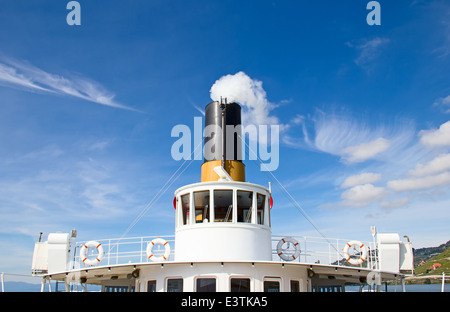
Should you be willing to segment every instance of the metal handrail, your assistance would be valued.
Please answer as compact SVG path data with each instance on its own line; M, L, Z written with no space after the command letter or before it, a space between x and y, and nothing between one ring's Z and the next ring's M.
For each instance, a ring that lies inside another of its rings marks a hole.
M319 263L322 264L335 265L347 267L349 266L343 254L343 249L349 240L330 238L325 239L316 237L290 236L272 235L272 260L277 261L281 260L277 253L276 246L279 241L283 238L290 237L295 239L299 243L300 253L299 257L293 261L302 263L315 264ZM373 269L377 267L378 257L376 250L371 242L361 242L368 247L369 252L366 260L358 266Z
M173 247L174 245L174 235L168 235L166 236L154 236L138 237L115 239L110 239L94 240L103 246L104 250L104 256L101 262L104 265L116 265L130 263L143 263L147 261L146 250L149 243L156 238L163 238L172 246L169 261L173 258L175 251ZM71 257L73 260L70 266L72 269L76 269L86 267L83 261L78 257ZM77 243L73 251L75 255L80 253L76 250L81 248L87 242L80 242L82 243Z
M318 237L290 236L272 235L272 261L283 261L277 254L276 246L281 238L291 237L299 242L300 252L299 256L294 262L313 264L323 264L343 266L349 266L343 255L343 249L348 240L329 238L326 239ZM145 263L149 261L146 254L147 245L155 238L161 238L167 241L171 247L171 252L168 261L173 261L175 254L175 240L174 235L168 235L164 236L153 236L96 240L104 247L104 256L100 265L115 265L131 263ZM361 242L368 246L369 252L367 258L359 267L366 267L372 269L377 268L378 260L377 252L372 243L368 242ZM70 266L73 270L86 267L82 260L78 257L80 248L86 243L82 242L76 244L72 251L72 262ZM156 254L159 251L155 250Z

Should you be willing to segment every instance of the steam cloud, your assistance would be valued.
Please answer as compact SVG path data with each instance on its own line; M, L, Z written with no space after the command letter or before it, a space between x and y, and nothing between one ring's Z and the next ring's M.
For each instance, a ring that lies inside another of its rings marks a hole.
M243 126L252 125L272 125L279 124L279 118L270 115L270 111L274 108L274 104L270 103L267 99L266 93L262 86L262 81L250 78L246 73L241 71L233 75L230 74L223 76L214 83L210 90L210 96L213 101L220 101L221 97L226 97L228 103L235 102L239 103L242 108L242 122Z
M243 142L245 142L245 133L249 133L249 141L251 145L256 142L259 143L259 158L263 161L269 161L261 165L261 171L273 171L277 169L279 164L279 136L280 126L278 117L269 114L275 105L268 101L266 93L262 85L262 81L250 78L248 75L241 71L233 75L231 74L223 76L214 83L210 90L210 96L213 101L219 101L223 98L227 98L227 103L238 102L241 106L241 120L243 128ZM252 153L249 153L249 159L256 159L251 155L256 153L256 146L253 144ZM266 148L270 145L270 152Z

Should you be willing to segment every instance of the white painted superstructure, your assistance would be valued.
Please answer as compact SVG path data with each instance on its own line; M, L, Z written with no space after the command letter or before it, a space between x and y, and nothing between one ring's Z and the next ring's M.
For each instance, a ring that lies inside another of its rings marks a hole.
M378 233L376 242L373 228L374 242L364 242L353 239L310 238L287 235L273 235L271 229L272 194L270 189L257 184L245 182L245 166L238 160L223 159L206 161L202 166L202 182L183 186L175 191L174 204L175 234L170 236L163 236L158 233L154 236L98 240L94 239L84 242L75 242L75 233L50 233L46 242L36 242L33 256L32 273L43 278L43 285L50 280L62 281L69 292L73 285L101 285L103 291L156 291L160 292L183 291L256 291L285 291L289 292L310 291L345 291L345 285L356 284L376 286L379 291L381 283L392 280L404 282L405 273L413 270L411 242L401 242L399 234L387 233ZM232 114L238 119L230 120L231 124L240 124L240 106L232 105ZM208 105L213 114L219 114L217 102ZM211 117L208 122L217 122L219 115ZM222 110L222 122L226 119Z
M270 261L272 256L269 200L270 202L270 193L268 189L258 185L240 182L229 181L225 182L206 182L189 185L178 189L175 193L177 206L175 240L177 250L175 261L240 261L244 259L248 261ZM243 196L249 197L246 202L245 210L240 204ZM189 204L189 211L183 210ZM217 207L211 210L210 207ZM260 202L258 207L258 198ZM220 199L221 203L217 203Z

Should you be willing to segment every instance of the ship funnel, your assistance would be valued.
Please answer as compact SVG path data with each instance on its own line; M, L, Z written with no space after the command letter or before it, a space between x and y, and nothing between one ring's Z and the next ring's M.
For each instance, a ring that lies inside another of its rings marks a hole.
M201 182L217 181L221 178L216 167L222 167L233 181L238 181L245 182L245 166L242 161L242 146L241 137L242 133L241 118L241 108L239 104L235 103L227 103L226 98L221 98L220 102L216 101L209 103L205 109L205 124L204 133L205 137L204 152L204 162L201 168Z

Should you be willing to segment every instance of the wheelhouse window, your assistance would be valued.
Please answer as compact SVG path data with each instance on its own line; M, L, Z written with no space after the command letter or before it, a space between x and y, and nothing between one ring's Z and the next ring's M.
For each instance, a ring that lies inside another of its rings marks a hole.
M232 222L233 198L233 190L214 190L214 222Z
M182 292L183 290L183 279L179 278L173 278L167 280L167 292Z
M298 280L291 280L290 283L291 292L300 292L300 285Z
M257 223L260 224L264 224L265 212L265 200L266 196L262 194L258 193L257 196Z
M239 191L238 189L237 194L237 222L240 222L251 223L252 209L253 196L253 192L245 191Z
M216 292L216 279L214 278L198 278L196 281L196 291L199 292Z
M194 192L194 196L195 216L195 223L204 223L209 222L210 216L209 210L209 206L210 192L208 191L201 191L197 192Z
M248 278L232 278L231 281L231 292L250 292L250 279Z
M147 292L156 292L156 280L149 280L147 284Z
M278 281L269 280L265 280L264 283L264 292L280 292L280 282Z
M189 224L189 219L190 201L190 194L186 194L181 196L182 215L183 226L184 225Z

